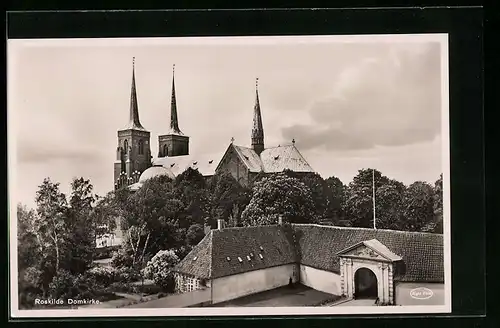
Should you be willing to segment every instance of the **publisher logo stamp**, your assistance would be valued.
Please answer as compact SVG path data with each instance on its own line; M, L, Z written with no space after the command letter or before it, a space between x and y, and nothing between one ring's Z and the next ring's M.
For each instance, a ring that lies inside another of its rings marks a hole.
M422 300L428 299L432 297L433 295L433 291L427 288L423 287L418 287L420 288L416 288L410 291L410 296L415 299Z

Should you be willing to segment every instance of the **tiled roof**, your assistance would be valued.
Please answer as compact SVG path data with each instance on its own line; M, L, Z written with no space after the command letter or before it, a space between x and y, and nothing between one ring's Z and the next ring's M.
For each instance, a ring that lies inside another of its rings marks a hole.
M258 154L251 148L233 145L236 151L244 163L250 171L251 172L261 172L262 170L262 163L260 158Z
M296 172L314 172L314 171L297 149L294 145L287 145L271 148L266 148L260 155L261 160L263 168L265 173L275 173L284 171L286 169Z
M269 148L267 148L259 155L251 148L233 145L235 149L245 165L246 165L251 172L255 172L276 173L281 172L287 169L297 172L315 172L294 145L287 145Z
M440 282L444 281L444 253L443 236L439 234L373 229L310 225L294 225L299 244L300 258L301 263L305 265L328 271L339 272L340 267L337 253L348 247L367 240L376 239L392 252L403 259L405 266L405 273L394 278L400 281L413 281Z
M192 276L199 278L206 279L210 278L212 270L212 253L213 247L212 242L213 235L211 231L201 240L181 262L177 264L174 271L183 273Z
M221 154L201 154L197 155L187 155L183 156L163 157L158 158L154 160L154 165L160 165L168 169L176 176L184 172L189 167L196 169L204 176L211 176L215 174L215 170L218 164L221 159Z
M208 278L212 279L285 264L295 263L296 261L293 245L286 237L282 226L260 226L240 228L228 228L221 230L212 230L176 267L175 271L201 278Z
M306 224L293 226L298 242L297 250L293 247L285 232L285 228L276 225L239 228L229 228L221 230L213 230L176 266L176 271L202 278L208 278L212 279L275 266L294 263L298 260L301 264L324 270L338 273L340 269L338 252L364 241L389 256L396 256L401 257L406 268L403 273L394 278L399 281L422 282L444 282L444 252L442 235L425 233L324 226ZM379 243L371 240L376 239Z

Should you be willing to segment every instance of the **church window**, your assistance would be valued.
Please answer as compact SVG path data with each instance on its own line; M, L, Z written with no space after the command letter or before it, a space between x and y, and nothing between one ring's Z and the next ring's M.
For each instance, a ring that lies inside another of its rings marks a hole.
M163 156L166 156L164 157L168 156L168 148L166 144L163 146Z
M144 144L143 140L139 140L138 145L138 151L140 155L143 155L144 153Z
M125 154L128 154L128 141L126 138L124 141L124 148Z

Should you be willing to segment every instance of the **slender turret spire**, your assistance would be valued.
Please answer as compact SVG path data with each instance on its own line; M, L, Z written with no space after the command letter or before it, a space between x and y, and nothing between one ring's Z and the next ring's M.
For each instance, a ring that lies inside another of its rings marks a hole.
M136 129L144 129L144 128L141 124L139 118L138 106L136 89L135 76L135 57L133 57L133 63L132 84L131 89L130 110L130 116L129 127L127 128Z
M258 77L256 80L256 98L254 108L253 126L251 135L252 147L256 153L260 155L260 154L264 149L264 133L261 114L259 98L258 89Z
M171 105L171 109L170 128L170 132L173 133L178 134L182 134L182 133L179 128L177 112L176 100L175 83L175 65L174 63L173 68L172 86Z

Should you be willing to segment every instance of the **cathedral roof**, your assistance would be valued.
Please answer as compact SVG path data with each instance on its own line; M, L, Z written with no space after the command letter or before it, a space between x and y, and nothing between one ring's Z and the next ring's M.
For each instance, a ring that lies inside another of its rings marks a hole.
M339 252L365 241L385 254L396 260L402 260L405 268L393 278L398 281L417 282L444 282L444 252L443 235L439 234L358 228L323 226L311 224L292 224L295 238L290 238L290 233L284 226L274 225L211 230L199 244L175 267L174 271L200 278L212 279L286 264L297 263L322 270L339 273L340 265Z
M198 155L186 155L182 156L162 157L156 158L153 162L154 165L160 165L167 169L171 171L174 176L176 176L184 172L188 168L196 169L204 176L211 176L215 174L215 170L221 158L221 154L200 154Z
M312 168L294 145L287 145L269 148L267 148L259 155L251 148L234 145L233 146L243 163L246 165L250 172L277 173L288 169L297 172L315 172Z
M260 155L261 160L263 169L265 173L272 173L281 172L287 169L292 171L299 172L315 172L312 168L300 153L294 144L290 145L280 146L272 148L266 148Z
M236 151L243 162L251 172L261 172L262 170L262 163L260 158L258 154L251 148L234 145L233 146Z

